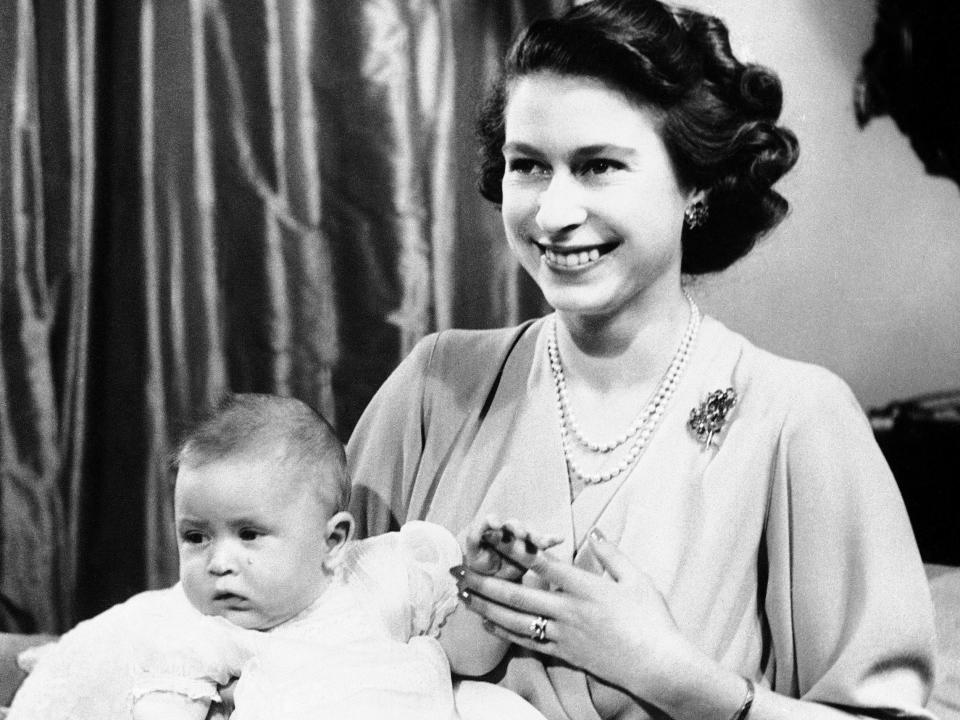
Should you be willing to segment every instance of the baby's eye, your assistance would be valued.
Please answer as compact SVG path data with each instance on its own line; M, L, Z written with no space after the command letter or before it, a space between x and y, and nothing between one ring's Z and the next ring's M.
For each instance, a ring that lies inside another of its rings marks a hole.
M205 539L203 533L196 531L187 531L182 533L181 537L184 543L196 545L203 543Z
M580 173L586 175L602 175L616 170L623 169L624 165L618 161L602 158L597 158L584 162L579 169Z
M239 531L239 536L241 540L246 541L253 541L257 539L263 535L262 531L252 528L244 528Z

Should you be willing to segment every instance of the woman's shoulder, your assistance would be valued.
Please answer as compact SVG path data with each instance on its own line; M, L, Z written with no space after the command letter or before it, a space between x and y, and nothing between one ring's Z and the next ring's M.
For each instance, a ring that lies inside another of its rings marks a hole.
M717 353L720 364L729 364L733 386L765 401L768 405L779 406L785 414L804 415L809 412L819 413L839 405L852 409L862 415L862 410L847 382L829 368L814 363L786 357L760 347L714 318L708 317L703 320L706 340L720 349Z
M527 321L514 327L484 330L448 329L424 338L415 352L419 352L419 375L426 381L425 403L426 409L439 407L442 413L453 407L472 407L496 385L506 364L510 362L532 362L537 338L543 319Z
M530 320L513 327L480 330L450 329L430 333L419 340L381 387L365 412L365 417L375 410L379 413L383 410L396 411L412 401L430 403L430 398L438 394L443 397L471 398L475 392L481 392L491 379L495 378L503 364L511 355L523 338L535 338L542 320ZM354 433L348 448L348 456L355 439L363 434ZM364 424L362 417L358 428Z
M544 321L540 318L528 320L516 326L491 329L445 329L428 334L418 341L391 377L402 385L407 385L415 379L422 380L427 377L445 379L455 375L460 383L467 382L471 373L483 378L489 374L486 370L499 368L523 338L535 338Z
M536 336L544 318L528 320L515 326L491 329L448 329L431 334L424 338L418 346L422 352L429 350L431 364L455 363L459 365L466 361L496 364L515 347L519 340L525 336Z

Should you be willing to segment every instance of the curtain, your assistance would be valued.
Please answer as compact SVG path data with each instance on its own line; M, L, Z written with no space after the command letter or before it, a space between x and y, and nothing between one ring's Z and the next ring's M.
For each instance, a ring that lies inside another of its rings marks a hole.
M177 578L169 455L189 421L225 391L271 392L298 397L324 412L345 439L378 385L420 337L438 328L506 325L543 312L542 300L518 270L502 238L498 215L473 189L477 160L471 119L512 35L533 17L562 9L567 0L18 0L0 0L0 630L59 631L143 589L168 585Z

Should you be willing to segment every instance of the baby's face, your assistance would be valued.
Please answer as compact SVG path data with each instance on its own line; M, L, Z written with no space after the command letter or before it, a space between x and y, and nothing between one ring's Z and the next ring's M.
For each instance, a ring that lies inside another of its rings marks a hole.
M190 602L204 614L221 616L243 628L264 630L289 620L310 605L324 590L326 582L322 561L327 553L326 534L327 513L309 483L298 481L274 453L267 453L262 458L231 458L210 462L198 468L183 466L178 471L175 494L175 518L178 541L181 582Z

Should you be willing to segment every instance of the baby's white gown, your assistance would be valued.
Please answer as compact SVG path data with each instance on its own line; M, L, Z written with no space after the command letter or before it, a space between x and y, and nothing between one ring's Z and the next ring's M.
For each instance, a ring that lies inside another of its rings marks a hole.
M460 708L456 708L447 659L436 638L443 622L456 606L456 585L448 569L462 561L459 545L450 533L436 525L413 521L398 531L350 544L328 590L300 615L266 633L241 629L220 618L203 616L189 604L179 585L166 590L142 593L71 630L42 654L13 701L8 720L99 720L129 718L135 699L151 691L168 691L218 703L218 687L239 675L231 720L301 720L308 718L444 720L489 718L542 718L528 704L499 687L473 683L465 690Z
M456 586L448 568L463 561L458 543L446 530L427 523L409 523L399 533L390 533L352 544L336 571L336 580L316 602L302 614L270 633L270 638L245 665L235 691L236 709L230 720L252 720L284 718L341 717L455 718L449 665L436 637L444 620L456 606Z

